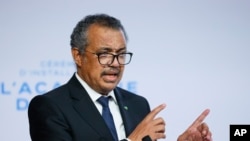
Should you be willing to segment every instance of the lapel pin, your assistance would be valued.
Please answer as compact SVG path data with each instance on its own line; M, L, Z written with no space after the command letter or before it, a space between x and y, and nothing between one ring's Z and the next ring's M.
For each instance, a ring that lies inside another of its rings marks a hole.
M123 109L128 110L128 107L126 106L123 107L125 108Z

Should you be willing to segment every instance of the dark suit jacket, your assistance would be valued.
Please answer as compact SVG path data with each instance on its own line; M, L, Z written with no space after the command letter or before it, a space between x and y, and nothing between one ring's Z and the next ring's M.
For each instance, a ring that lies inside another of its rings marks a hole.
M30 128L30 133L32 141L112 141L112 136L102 117L86 91L79 82L74 75L69 81L68 83L45 94L34 97L31 101L29 107L28 112ZM142 97L125 90L117 87L114 91L120 110L124 125L126 134L128 136L150 111L149 105L146 99ZM128 107L127 111L124 106Z

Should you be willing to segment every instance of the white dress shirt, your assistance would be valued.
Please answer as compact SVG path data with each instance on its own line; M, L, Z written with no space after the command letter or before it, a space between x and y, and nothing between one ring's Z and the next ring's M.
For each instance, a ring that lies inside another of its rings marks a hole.
M119 108L117 102L116 98L114 94L114 91L112 91L106 96L111 96L112 98L109 102L110 111L111 111L114 121L118 137L119 140L124 139L126 138L124 125L123 122ZM95 105L100 113L101 115L102 113L102 107L100 103L96 101L102 96L102 95L98 93L94 90L84 81L83 81L77 73L75 73L75 75L78 80L85 89L89 95Z

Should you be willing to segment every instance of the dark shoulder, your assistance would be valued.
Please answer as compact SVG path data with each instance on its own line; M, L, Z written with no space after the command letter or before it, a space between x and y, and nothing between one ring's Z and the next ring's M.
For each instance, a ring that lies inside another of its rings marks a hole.
M30 104L35 103L39 105L40 104L50 103L52 102L65 101L62 99L68 99L69 92L68 92L69 90L67 86L68 85L63 85L59 87L49 91L43 94L39 95L36 96L32 98Z
M116 95L117 101L127 106L128 107L133 107L133 110L130 111L135 114L131 115L132 116L136 116L135 119L141 119L138 122L142 120L151 110L150 111L150 106L148 100L144 97L140 95L134 93L121 88L117 87L114 91ZM139 117L141 118L138 118Z
M146 98L142 96L137 94L124 89L119 87L116 87L115 91L118 91L120 95L121 94L123 96L134 98L137 98L146 100Z
M149 107L149 103L147 99L146 98L142 96L129 91L119 87L118 86L115 90L115 92L118 96L119 97L124 100L129 101L133 103L143 103L148 107Z

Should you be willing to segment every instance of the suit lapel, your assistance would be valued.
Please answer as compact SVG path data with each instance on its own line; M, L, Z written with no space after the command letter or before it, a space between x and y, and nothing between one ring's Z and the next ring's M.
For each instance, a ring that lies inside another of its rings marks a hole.
M73 100L73 106L74 108L79 114L82 118L87 123L102 137L107 137L112 140L112 136L102 117L94 104L84 88L81 85L74 75L73 78L69 81L70 89L70 93Z
M120 111L123 121L126 134L126 136L131 135L129 134L133 131L134 125L134 123L132 119L130 118L134 116L131 115L129 100L126 97L126 95L122 95L120 91L117 88L114 90L115 94L119 107Z

